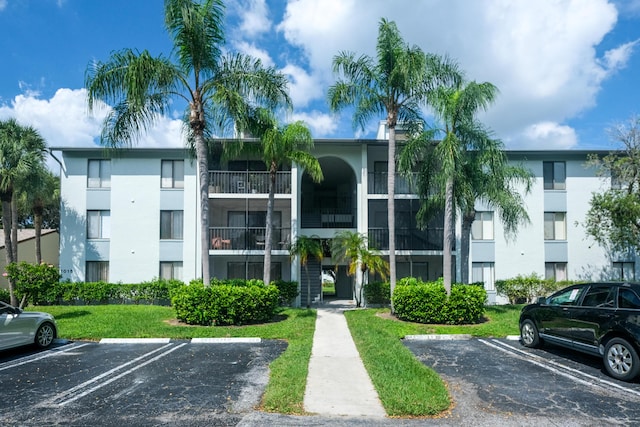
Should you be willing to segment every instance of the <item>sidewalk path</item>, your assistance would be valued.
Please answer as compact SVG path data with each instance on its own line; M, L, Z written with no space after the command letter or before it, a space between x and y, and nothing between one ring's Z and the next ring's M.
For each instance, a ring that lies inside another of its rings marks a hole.
M377 394L367 373L351 336L343 311L354 306L345 301L333 301L318 307L317 317L304 401L305 411L325 415L360 416L381 418L386 416Z

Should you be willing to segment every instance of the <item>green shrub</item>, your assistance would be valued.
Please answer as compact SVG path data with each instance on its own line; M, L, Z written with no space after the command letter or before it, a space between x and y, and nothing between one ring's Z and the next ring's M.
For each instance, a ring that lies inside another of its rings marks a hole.
M416 283L412 284L397 284L394 290L393 298L393 304L397 317L402 320L423 323L443 323L443 308L447 299L446 290L438 283Z
M562 281L546 280L539 277L535 272L528 276L519 275L512 279L498 280L495 283L497 293L506 296L511 304L530 303L535 301L536 297L541 296L547 296L559 289L570 285L576 283L575 281Z
M208 325L239 325L264 322L272 320L278 309L280 293L275 285L265 286L260 282L251 282L244 285L217 284L206 288L200 283L194 283L173 290L171 300L178 319L189 324Z
M451 295L447 296L442 279L435 282L422 282L418 280L409 278L396 285L392 299L397 317L402 320L422 323L437 324L460 324L477 323L483 315L486 298L486 292L482 286L454 284L451 290Z
M34 264L22 261L18 263L11 263L6 266L7 277L14 280L16 296L20 299L25 298L26 304L30 302L37 305L50 304L56 301L56 294L55 285L60 281L60 274L58 268L52 265L43 263L39 264Z
M447 301L443 310L443 323L452 324L463 324L478 323L484 314L487 295L486 291L483 286L475 284L470 285L456 284L451 287L451 293Z
M277 280L272 282L272 285L274 285L278 288L279 292L279 302L281 306L290 306L299 294L298 287L298 282L290 281Z
M0 301L10 304L10 293L8 289L0 288Z
M374 283L369 283L364 286L364 294L367 304L371 304L390 305L390 282L372 282Z

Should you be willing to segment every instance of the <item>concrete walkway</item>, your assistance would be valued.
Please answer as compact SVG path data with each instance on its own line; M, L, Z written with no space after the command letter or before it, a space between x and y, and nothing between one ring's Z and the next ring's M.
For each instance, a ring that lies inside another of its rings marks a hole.
M382 418L386 415L353 341L344 314L344 309L355 308L354 304L347 301L331 301L318 307L316 324L304 401L305 411L322 415L355 416Z

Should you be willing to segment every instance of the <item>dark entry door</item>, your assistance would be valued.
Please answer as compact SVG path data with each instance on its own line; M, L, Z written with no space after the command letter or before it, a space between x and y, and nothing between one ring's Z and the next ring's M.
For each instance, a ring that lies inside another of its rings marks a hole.
M347 275L347 266L338 266L336 274L336 282L335 286L336 292L336 298L341 299L353 299L352 284L353 278Z

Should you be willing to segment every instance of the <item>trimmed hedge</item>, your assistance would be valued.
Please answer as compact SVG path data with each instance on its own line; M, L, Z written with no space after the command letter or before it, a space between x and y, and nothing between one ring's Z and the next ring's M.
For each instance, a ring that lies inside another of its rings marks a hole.
M10 293L8 289L0 288L0 301L4 302L8 304L10 303Z
M393 304L396 316L401 320L432 324L466 324L479 322L484 313L487 294L482 286L456 284L452 286L450 297L447 296L442 280L435 282L422 282L413 278L402 279L396 286L393 297Z
M372 282L374 283L369 283L364 286L364 296L367 304L371 304L390 305L390 282Z
M534 302L536 297L541 296L547 296L556 291L572 284L577 283L576 281L557 281L543 279L533 272L528 276L519 275L512 279L500 280L496 280L495 285L497 293L506 296L509 300L510 304L517 304Z
M204 325L241 325L255 323L261 323L271 321L279 309L280 295L278 288L274 285L265 286L261 283L248 283L240 286L228 284L214 284L206 288L200 283L193 283L189 285L173 289L171 299L172 305L176 311L176 317L187 324Z

